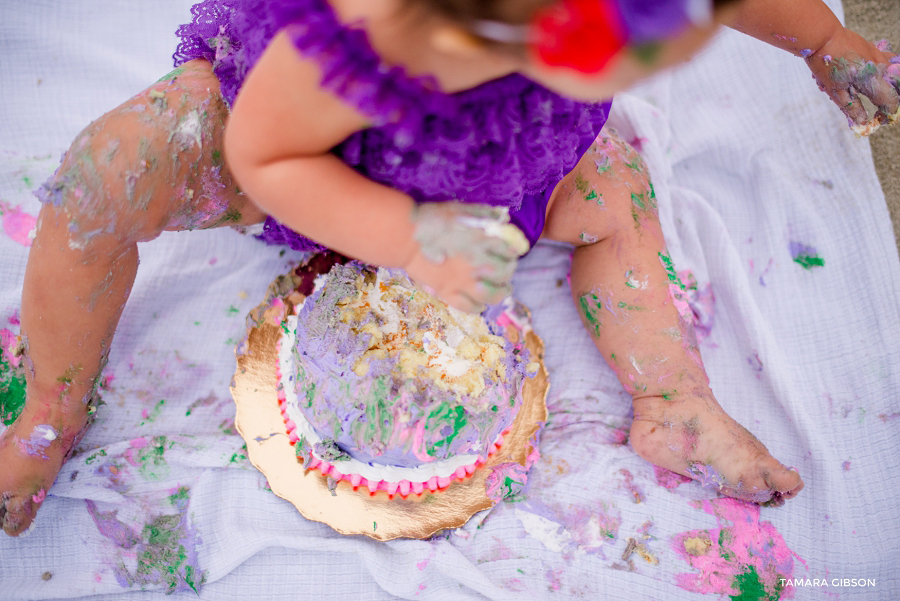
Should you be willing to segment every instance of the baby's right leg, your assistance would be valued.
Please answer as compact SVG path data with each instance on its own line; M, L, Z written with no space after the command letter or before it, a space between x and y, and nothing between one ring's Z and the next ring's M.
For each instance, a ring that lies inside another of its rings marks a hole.
M247 225L260 222L265 217L238 189L223 164L222 141L228 111L208 61L192 61L88 126L75 140L56 173L39 193L44 201L26 270L21 309L22 350L26 366L27 396L23 412L0 439L0 524L8 534L17 535L29 526L72 447L87 427L90 403L138 267L138 242L152 240L164 230L207 228L223 225Z

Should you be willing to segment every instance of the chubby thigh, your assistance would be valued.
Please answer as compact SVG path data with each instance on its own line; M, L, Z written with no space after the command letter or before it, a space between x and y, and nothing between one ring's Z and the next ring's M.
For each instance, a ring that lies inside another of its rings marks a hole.
M617 236L621 238L642 238L644 231L649 231L654 239L664 246L659 230L656 199L645 163L634 149L619 138L614 130L606 127L573 169L559 183L554 190L547 207L547 220L541 237L572 244L578 247L594 244Z
M228 109L219 91L219 84L208 61L197 60L186 63L137 95L93 122L78 135L56 173L37 193L47 209L67 219L71 248L87 248L96 237L112 236L124 242L151 240L165 230L203 229L225 225L249 225L262 221L265 216L239 189L224 162L223 141Z

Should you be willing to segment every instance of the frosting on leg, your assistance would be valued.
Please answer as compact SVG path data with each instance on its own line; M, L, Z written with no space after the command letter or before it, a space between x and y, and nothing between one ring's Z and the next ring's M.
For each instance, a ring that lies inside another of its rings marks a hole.
M546 236L574 244L571 278L573 299L595 345L633 398L634 418L629 441L638 454L655 464L699 481L704 486L740 499L777 504L799 492L804 484L797 473L774 459L763 444L725 412L714 397L700 355L683 286L668 255L658 218L656 198L645 164L634 150L616 137L603 135L557 188L549 209Z
M66 458L89 423L93 395L138 267L138 242L154 239L163 231L259 223L265 216L237 189L224 164L221 149L227 109L218 92L218 84L206 61L193 61L89 125L74 142L56 173L37 193L43 203L26 270L21 309L22 341L20 348L26 368L26 400L24 410L0 438L0 525L8 534L18 535L28 528Z

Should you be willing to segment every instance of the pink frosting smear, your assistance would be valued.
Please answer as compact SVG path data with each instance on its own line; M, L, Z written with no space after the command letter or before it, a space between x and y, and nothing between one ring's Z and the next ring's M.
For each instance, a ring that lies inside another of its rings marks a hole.
M802 560L790 549L772 523L760 520L760 505L731 498L718 498L695 502L696 506L716 518L718 528L688 531L676 535L671 543L673 548L695 571L676 575L676 584L686 590L699 593L727 595L739 598L770 598L789 599L794 597L793 585L783 583L793 578L794 558Z
M32 243L31 233L35 230L37 218L21 211L19 207L11 207L0 200L0 213L2 213L3 229L5 234L14 241L26 247L30 247Z

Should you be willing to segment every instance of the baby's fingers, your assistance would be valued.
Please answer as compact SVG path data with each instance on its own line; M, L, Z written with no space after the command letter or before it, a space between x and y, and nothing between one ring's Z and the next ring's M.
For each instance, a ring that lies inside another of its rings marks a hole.
M477 298L482 300L488 304L495 304L499 303L512 294L512 285L505 281L500 282L483 279L476 284L476 292Z
M852 125L864 125L868 120L868 115L864 106L855 92L850 89L836 89L829 94L840 109L848 119Z
M495 257L493 261L476 265L473 272L476 278L490 280L496 282L507 282L511 280L517 266L517 259L513 258L511 259Z
M421 253L434 263L440 263L452 256L461 256L476 266L493 262L511 260L527 252L528 242L521 230L508 222L508 209L478 205L466 205L462 203L423 203L417 206L412 216L415 223L415 239L420 244Z
M512 286L507 282L499 282L486 279L479 279L471 286L467 285L440 295L442 299L450 306L469 313L479 313L485 310L486 305L499 303L512 294Z
M885 70L884 80L891 84L896 91L900 94L900 56L896 55L891 57L890 63Z
M867 78L857 86L859 92L867 96L878 109L878 115L885 117L892 115L900 108L900 97L897 90L885 77L876 77Z
M480 313L485 310L486 305L464 291L458 291L443 299L450 306L462 311L469 313Z
M498 261L505 261L514 260L528 251L529 243L519 228L514 225L488 221L460 220L464 226L471 228L472 238L471 243L466 250L473 262L480 265Z

